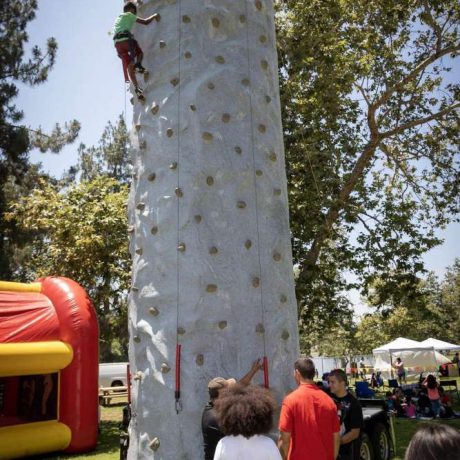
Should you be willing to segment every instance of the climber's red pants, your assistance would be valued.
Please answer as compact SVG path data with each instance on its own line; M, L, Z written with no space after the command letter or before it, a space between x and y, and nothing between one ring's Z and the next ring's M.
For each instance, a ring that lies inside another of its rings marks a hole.
M122 61L125 81L129 83L129 78L127 69L129 64L133 63L142 58L143 53L136 40L132 39L128 39L121 42L115 43L115 47L117 51L118 55Z

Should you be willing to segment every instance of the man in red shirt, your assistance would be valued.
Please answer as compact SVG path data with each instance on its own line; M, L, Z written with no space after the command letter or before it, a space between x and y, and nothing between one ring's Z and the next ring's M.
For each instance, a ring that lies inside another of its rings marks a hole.
M340 428L336 405L326 393L315 385L313 379L315 375L315 367L313 361L307 358L299 358L295 363L294 375L298 388L285 398L282 405L279 426L280 433L278 444L283 460L335 460L338 454L340 443Z

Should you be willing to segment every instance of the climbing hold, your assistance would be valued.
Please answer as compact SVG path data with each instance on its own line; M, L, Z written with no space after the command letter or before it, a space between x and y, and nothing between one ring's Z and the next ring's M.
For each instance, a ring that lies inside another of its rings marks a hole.
M260 35L259 38L260 43L266 43L267 41L267 37L264 35Z
M231 115L227 113L224 113L222 116L222 122L227 123L230 121L231 117Z
M202 366L204 363L204 356L202 354L198 354L196 358L196 362L197 366Z
M201 223L202 219L203 218L199 215L195 215L194 218L194 219L197 224Z
M146 206L145 203L141 202L139 202L136 207L138 210L142 211L144 210Z
M155 452L157 451L160 446L160 441L158 437L156 437L149 443L149 447Z
M264 328L263 324L260 323L256 325L255 331L258 333L263 333L265 332L265 328Z
M259 132L261 133L265 133L266 131L266 126L262 124L259 124L258 127Z
M258 176L262 176L263 175L263 171L261 170L256 170L256 175Z
M215 61L219 64L224 64L225 62L225 58L222 56L220 55L215 57Z
M134 98L132 97L131 96L130 101L131 105L134 105Z
M164 48L166 46L166 42L162 40L160 40L159 43L160 48Z
M262 6L263 6L261 1L260 0L256 0L258 1L255 1L255 5L256 9L260 11L261 9L262 11Z
M281 336L283 340L285 340L289 339L290 335L288 331L287 330L283 330L282 334Z
M220 329L224 329L226 328L228 323L226 322L228 321L222 320L224 321L220 321L218 324L218 326Z
M143 249L141 248L137 248L135 251L136 254L141 255L143 254Z
M179 84L180 80L178 77L175 77L171 79L170 82L173 86L177 86Z
M156 316L155 317L159 315L159 310L155 307L151 307L149 308L149 312L152 316Z
M242 150L241 147L237 146L236 145L234 149L237 154L242 154Z
M143 141L140 141L139 145L139 149L144 150L147 148L147 144L146 140L141 140Z
M137 371L134 376L133 379L138 381L142 379L143 375L141 371Z
M162 363L161 366L161 372L165 374L169 372L171 370L170 366L166 363Z
M152 114L154 114L154 115L158 113L159 109L159 105L155 102L153 102L151 109Z
M152 235L156 235L158 232L158 228L157 226L153 226L151 229L151 233Z
M178 163L176 162L172 162L169 167L172 170L176 170L178 165Z
M258 288L260 285L260 279L258 277L254 277L252 281L252 285L254 288Z
M172 128L168 128L166 132L167 133L167 137L169 137L169 138L173 136L174 133Z
M214 184L214 180L213 177L209 176L206 178L206 182L208 186L212 186Z
M282 257L280 253L276 251L273 254L273 259L276 261L280 261Z
M216 292L218 288L217 285L213 284L208 284L206 288L206 291L209 293L214 293Z
M186 332L185 328L181 327L178 327L177 330L177 334L182 335L184 335Z
M287 296L285 294L281 294L280 297L280 302L282 303L286 303L287 301Z
M186 15L185 15L182 17L182 21L185 23L190 23L191 21L190 17Z
M241 80L241 84L244 86L249 86L250 84L250 80L247 78L245 78Z
M180 189L179 187L175 189L175 192L176 196L180 198L183 197L183 190L182 192L181 187Z
M128 233L134 233L135 229L135 227L131 225L132 226L128 226Z
M185 243L179 243L177 247L177 250L180 252L185 252L186 248L186 247Z
M278 161L277 160L277 156L275 152L271 152L269 156L269 159L274 162Z
M247 241L246 239L245 246L248 251L252 246L252 244L251 240L248 239Z
M273 191L274 195L276 196L280 196L282 192L281 189L277 188L276 187Z
M247 205L246 204L244 201L239 201L237 202L237 206L239 209L243 209L246 208Z
M218 251L217 247L214 246L209 249L209 253L212 255L216 255L218 252Z
M214 83L210 82L209 81L208 86L207 84L208 89L213 90L215 89L215 87Z
M150 173L147 178L149 180L147 181L153 182L156 178L156 174L154 173Z
M268 61L264 59L265 60L261 60L260 64L263 70L267 70L269 66Z
M270 103L272 99L271 98L269 95L266 95L265 98L266 103Z
M133 339L134 342L139 343L141 342L141 340L139 336L134 336Z
M239 17L239 21L242 23L245 23L246 21L246 17L244 15L240 15Z
M213 27L218 28L220 25L220 20L218 18L214 17L213 17L211 21L211 22L213 26Z
M186 59L190 59L192 57L192 53L190 51L186 51L184 54L184 56Z
M196 106L192 104L191 103L190 108L192 111L196 111Z
M212 141L213 139L213 134L209 132L204 132L202 135L203 140L207 141L208 142Z
M141 124L136 124L135 127L136 131L139 132L141 128Z

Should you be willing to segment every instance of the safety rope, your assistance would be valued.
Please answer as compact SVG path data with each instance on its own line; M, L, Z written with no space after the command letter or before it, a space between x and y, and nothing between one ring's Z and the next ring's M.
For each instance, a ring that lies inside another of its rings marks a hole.
M259 271L260 303L261 317L263 344L263 355L264 385L267 389L269 386L268 369L268 359L266 355L265 317L264 292L263 293L264 288L260 248L260 235L258 209L258 198L256 178L256 171L254 131L252 91L250 89L249 94L250 115L251 143L253 174L254 193L255 201L255 214L257 237L257 248ZM251 61L249 35L249 13L248 2L245 0L246 28L246 40L247 62L247 66L248 78L253 85L250 61Z
M177 311L176 316L176 351L175 394L175 407L177 415L182 410L181 395L180 362L181 364L181 346L178 333L180 317L180 279L179 260L180 230L180 172L181 166L180 162L181 142L181 121L180 117L181 97L181 56L182 36L181 25L182 9L181 0L178 0L178 76L179 80L178 89L177 118L177 186L176 190L177 208L177 233L176 256L176 307Z

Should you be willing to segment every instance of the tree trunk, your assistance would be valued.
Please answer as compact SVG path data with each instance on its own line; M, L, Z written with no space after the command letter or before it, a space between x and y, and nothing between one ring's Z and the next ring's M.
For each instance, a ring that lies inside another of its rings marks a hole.
M254 360L265 355L269 359L270 385L279 401L293 384L292 369L298 350L297 314L293 275L281 123L272 1L177 0L161 3L158 7L151 1L138 11L143 18L155 12L161 13L161 22L137 27L134 32L145 54L144 65L152 73L145 85L146 104L134 103L134 173L129 210L132 235L130 249L133 256L133 276L129 307L130 359L133 375L133 417L131 422L129 459L202 459L201 412L208 398L206 383L215 376L242 378ZM174 397L176 342L182 345L181 390L182 410L176 414ZM264 383L260 372L253 381Z

